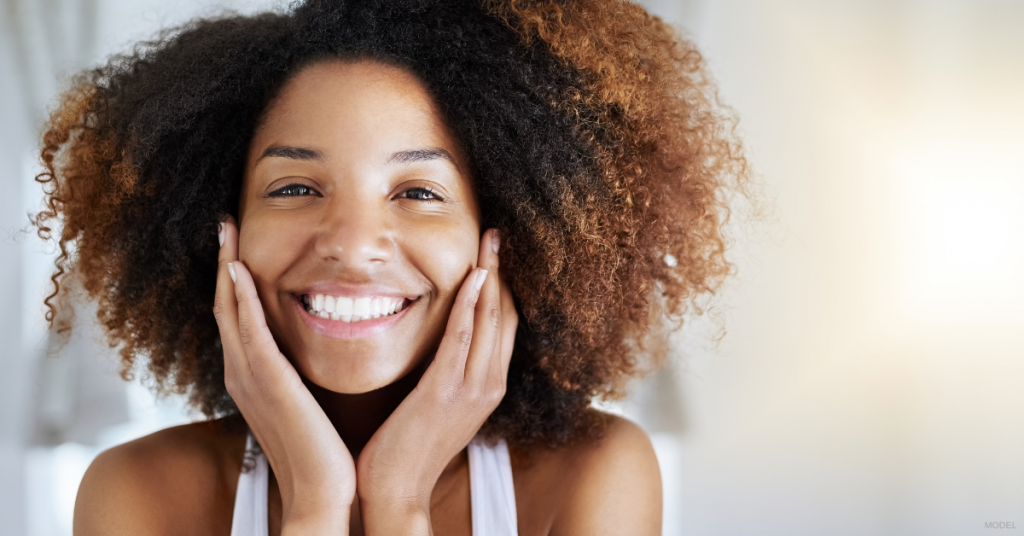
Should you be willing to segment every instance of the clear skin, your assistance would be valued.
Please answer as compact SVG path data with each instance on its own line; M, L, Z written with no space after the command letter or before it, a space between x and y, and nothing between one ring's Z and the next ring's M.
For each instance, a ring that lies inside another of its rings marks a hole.
M443 125L422 86L407 72L368 63L327 62L307 68L286 86L253 139L240 206L241 223L235 252L232 221L226 222L221 254L233 283L219 277L217 318L224 343L226 386L269 459L282 494L282 534L301 533L313 527L347 530L351 522L349 513L358 493L360 522L369 533L390 534L397 530L430 533L430 494L447 463L465 447L503 395L517 319L511 295L497 277L499 238L492 229L480 240L480 217L465 163ZM358 338L334 338L312 330L299 299L327 287L340 294L397 292L409 302L399 321L384 331ZM394 408L368 440L354 421L366 421L361 395L395 384L435 354L412 390L394 389L377 404ZM306 122L314 114L346 120Z
M421 82L401 69L368 62L324 61L299 72L271 105L251 144L237 223L229 217L223 224L215 312L224 348L226 385L269 460L272 472L269 506L271 534L470 534L468 472L464 449L504 395L517 319L511 294L500 278L498 233L483 229L466 161ZM112 449L97 458L82 481L75 516L75 534L223 534L229 527L244 438L232 437L208 422L166 430ZM630 422L613 418L602 441L581 441L559 449L512 453L520 534L660 534L661 500L657 463L646 435ZM407 309L386 331L345 338L327 335L308 321L299 296L320 289L336 295L391 293L407 296Z
M468 273L477 265L481 234L480 216L466 162L433 107L423 109L422 102L433 103L413 76L401 70L369 64L325 63L306 69L287 85L252 142L240 207L239 259L250 268L274 338L302 376L324 388L340 393L364 393L390 384L404 376L437 347L456 294ZM385 334L353 340L336 339L312 334L297 312L295 295L307 292L315 283L338 283L355 287L370 285L389 287L418 300L404 319ZM320 158L280 151L264 156L269 148L297 147L319 153ZM296 184L308 189L308 195L282 195L282 188ZM345 121L306 121L317 113L322 117L345 117ZM376 123L389 125L388 129L372 128Z

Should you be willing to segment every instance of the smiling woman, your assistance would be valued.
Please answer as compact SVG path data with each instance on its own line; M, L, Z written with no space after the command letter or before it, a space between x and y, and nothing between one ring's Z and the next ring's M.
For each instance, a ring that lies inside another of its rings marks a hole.
M371 61L324 60L303 69L280 90L253 136L239 207L240 226L239 257L250 268L275 340L303 377L328 390L341 393L361 393L379 389L407 375L437 347L461 282L476 265L482 220L470 176L460 170L469 169L459 149L424 85L407 71Z
M141 358L162 388L182 390L212 420L167 430L115 448L97 458L81 484L75 517L76 533L288 534L657 534L661 519L660 482L651 444L635 425L590 409L592 398L620 396L623 383L642 370L644 358L664 357L656 329L665 317L678 320L697 295L714 290L728 271L719 230L724 190L744 187L746 163L716 106L698 52L638 6L617 0L512 2L308 0L288 14L199 21L80 77L54 112L42 144L49 207L35 219L44 237L59 226L56 294L76 277L99 304L99 318L121 349L126 372Z

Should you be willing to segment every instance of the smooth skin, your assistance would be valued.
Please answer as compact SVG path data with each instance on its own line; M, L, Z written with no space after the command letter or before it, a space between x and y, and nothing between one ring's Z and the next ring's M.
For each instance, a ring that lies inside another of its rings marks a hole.
M330 60L311 65L293 77L270 107L252 142L240 203L240 223L229 218L223 223L215 312L224 349L226 386L267 457L272 470L268 507L271 534L467 535L471 534L467 445L503 396L518 318L498 262L501 239L493 229L484 232L466 160L421 81L404 70L372 62ZM245 438L213 421L172 428L105 451L92 463L81 484L75 511L74 534L228 534ZM661 489L657 462L646 434L627 420L610 417L609 428L601 440L583 440L556 450L512 451L513 471L520 535L661 534ZM358 338L332 338L312 328L299 301L303 294L330 286L346 289L390 289L410 299L408 309L389 330Z

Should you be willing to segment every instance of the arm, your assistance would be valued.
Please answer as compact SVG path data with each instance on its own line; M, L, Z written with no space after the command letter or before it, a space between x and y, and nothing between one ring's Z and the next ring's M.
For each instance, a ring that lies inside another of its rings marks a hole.
M577 458L576 476L570 490L566 504L556 517L550 532L551 536L582 536L623 535L652 536L661 534L662 514L662 492L659 466L649 438L637 425L625 419L613 417L604 437L594 444L581 447L574 453Z

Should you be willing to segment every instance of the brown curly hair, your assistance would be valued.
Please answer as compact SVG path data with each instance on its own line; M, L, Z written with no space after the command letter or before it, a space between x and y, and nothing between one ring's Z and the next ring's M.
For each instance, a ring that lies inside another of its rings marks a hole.
M114 344L120 344L126 378L140 355L160 388L189 393L191 402L209 416L238 414L224 387L219 335L211 312L216 274L216 226L222 214L236 212L247 146L268 102L295 71L329 57L374 59L407 68L427 84L469 156L486 227L498 227L504 238L501 260L521 318L505 398L489 419L485 430L517 444L559 445L596 427L587 410L593 397L621 397L625 381L664 359L665 346L643 344L666 317L678 323L699 297L714 292L731 270L720 229L728 212L724 195L745 189L749 174L732 118L719 103L697 48L636 4L620 0L308 0L288 13L195 21L79 77L54 110L42 140L46 207L34 219L44 240L59 230L54 292L47 300L51 323L71 276L100 304L98 316Z

